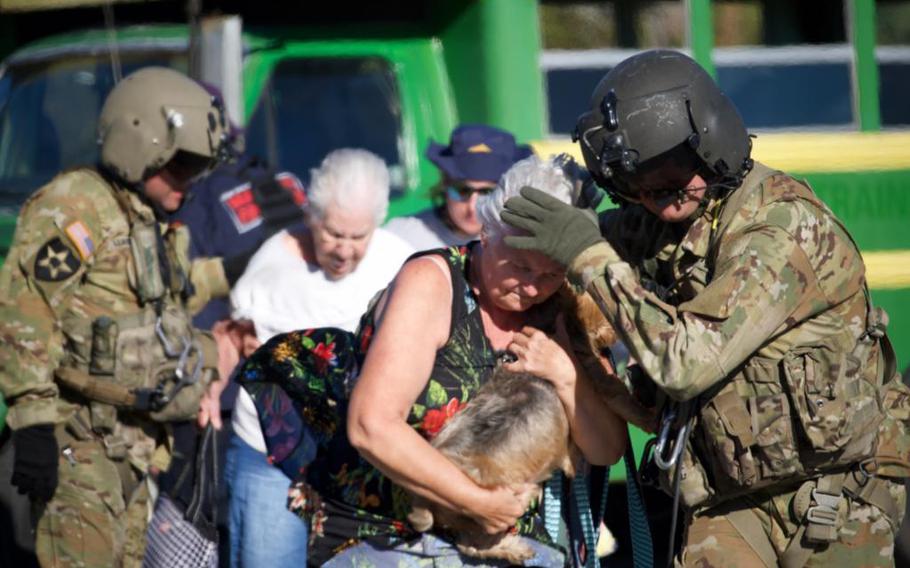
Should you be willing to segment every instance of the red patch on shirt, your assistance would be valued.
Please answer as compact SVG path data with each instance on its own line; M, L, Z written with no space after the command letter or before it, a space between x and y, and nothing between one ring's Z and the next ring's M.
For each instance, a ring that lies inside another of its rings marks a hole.
M244 183L222 194L220 199L230 216L238 233L242 234L259 226L262 222L261 209L255 201L252 188L250 183ZM307 199L300 180L290 172L283 172L276 175L276 179L281 187L289 191L295 204L301 208L306 205Z
M301 182L296 176L288 172L282 172L275 177L281 186L291 192L292 197L296 205L303 208L307 203L307 198Z

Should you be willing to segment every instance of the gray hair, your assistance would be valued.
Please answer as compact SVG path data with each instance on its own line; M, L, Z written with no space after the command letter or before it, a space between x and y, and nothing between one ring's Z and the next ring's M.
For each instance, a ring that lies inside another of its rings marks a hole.
M390 187L390 174L384 161L374 153L361 149L344 148L335 150L326 155L318 168L310 169L310 182L307 193L309 199L308 212L318 218L323 218L328 207L333 203L347 208L360 207L371 207L378 227L383 221L388 211Z
M507 200L512 197L519 196L521 188L530 186L538 189L565 203L575 203L579 194L581 185L581 173L576 163L566 153L543 160L534 155L515 163L502 177L494 190L488 195L480 197L477 202L477 215L482 224L484 234L491 238L498 238L504 234L515 230L501 219L500 215Z

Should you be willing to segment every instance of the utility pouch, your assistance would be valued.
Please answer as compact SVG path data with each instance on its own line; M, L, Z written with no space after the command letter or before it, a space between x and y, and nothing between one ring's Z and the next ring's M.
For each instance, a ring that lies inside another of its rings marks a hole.
M195 416L200 399L208 384L217 377L217 347L212 335L192 328L187 313L174 306L164 305L159 314L151 308L132 314L119 316L115 319L101 316L82 332L88 340L78 344L84 346L71 360L57 369L55 379L64 387L79 393L89 400L91 430L103 436L113 432L118 420L118 412L138 412L158 421L188 420Z
M118 332L118 326L114 320L106 316L99 316L92 324L92 335L89 370L92 375L113 375L115 370L115 349Z
M135 279L134 286L142 304L146 304L163 297L166 290L160 269L158 228L154 223L144 224L136 223L131 226L130 245L134 263Z
M113 432L117 422L117 409L113 405L94 400L90 402L90 408L91 424L92 430L98 434L103 435Z
M756 482L758 471L751 450L754 440L751 417L745 403L736 390L734 385L731 381L702 408L701 419L703 438L714 459L710 460L719 480L725 478L738 487L750 487Z
M76 440L82 441L93 440L95 436L91 428L91 421L90 412L84 407L79 407L69 418L66 422L64 427L67 433Z
M681 467L680 476L680 488L681 501L687 508L692 509L713 500L715 496L715 492L710 483L706 472L702 464L695 456L691 439L687 442L685 448L676 464L668 470L661 473L659 480L661 489L670 496L674 495L673 481L677 467Z
M190 285L189 278L190 263L188 255L190 240L189 232L186 226L169 227L164 236L165 249L168 260L170 282L167 283L171 291L181 293L185 298L188 294Z
M701 407L699 425L694 437L704 456L703 465L711 474L712 488L720 502L746 492L768 487L803 473L789 394L781 383L779 361L755 357L708 399Z
M852 353L844 353L835 361L829 359L834 356L829 350L817 349L807 352L789 352L782 361L782 373L794 402L801 432L813 452L809 464L813 468L826 469L838 464L846 465L871 455L877 429L882 417L877 387L866 379L863 363L867 357L871 339L861 339Z
M155 388L158 384L163 369L169 366L172 370L177 367L181 354L192 339L192 330L186 314L178 309L166 305L159 317L150 309L118 320L119 327L115 347L116 366L115 379L117 383L130 388Z

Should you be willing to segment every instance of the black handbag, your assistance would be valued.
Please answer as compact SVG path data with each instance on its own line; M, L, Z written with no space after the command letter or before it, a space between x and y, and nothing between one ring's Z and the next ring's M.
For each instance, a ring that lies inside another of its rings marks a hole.
M186 461L175 485L169 492L162 492L157 499L154 513L147 532L147 546L142 568L214 568L218 567L217 492L220 475L217 458L217 436L213 426L209 424L201 436L196 450L195 459ZM175 497L189 480L193 480L192 496L188 505L184 508Z

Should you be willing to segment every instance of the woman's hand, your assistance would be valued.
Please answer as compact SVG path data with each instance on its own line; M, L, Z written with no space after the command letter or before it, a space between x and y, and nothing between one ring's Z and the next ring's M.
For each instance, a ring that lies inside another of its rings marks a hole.
M197 415L197 423L200 428L205 428L210 421L216 430L220 430L222 426L220 400L221 395L228 382L228 378L221 378L212 382L209 387L200 400L200 403Z
M537 329L527 327L515 335L509 348L519 359L505 366L507 370L528 372L553 384L566 412L570 427L572 441L577 445L589 463L597 465L613 464L620 457L625 448L625 424L603 400L582 367L571 354L570 341L561 315L556 322L556 335L553 339Z
M478 502L479 507L475 510L468 513L482 528L487 534L498 534L506 531L515 525L517 521L527 510L532 500L538 497L540 490L538 486L533 484L523 484L511 486L503 486L483 490L482 497Z
M564 393L573 391L577 378L577 374L574 362L562 345L538 329L526 326L520 332L516 333L507 349L517 357L517 361L504 365L507 370L515 372L525 372L539 377L552 383L558 392Z
M240 359L240 351L238 343L234 337L231 328L233 324L233 320L220 320L213 325L212 330L212 334L216 342L218 353L218 363L219 379L224 379L230 376Z

